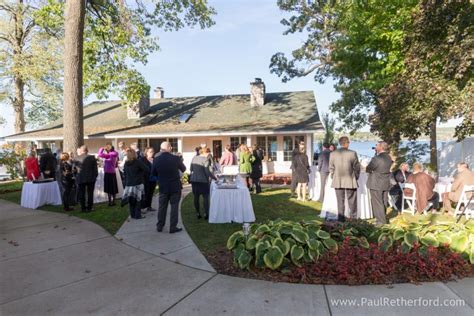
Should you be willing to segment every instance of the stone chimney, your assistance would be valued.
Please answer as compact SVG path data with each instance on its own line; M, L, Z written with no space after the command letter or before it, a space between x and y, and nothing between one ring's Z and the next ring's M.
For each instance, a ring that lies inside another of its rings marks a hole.
M250 83L250 91L251 107L254 107L263 106L265 102L265 85L261 78L255 78L255 81Z
M128 119L138 119L142 117L148 112L150 105L150 98L145 96L141 98L139 102L129 103L127 106L127 115Z
M154 98L157 99L163 99L164 97L164 89L161 87L156 87L154 90Z

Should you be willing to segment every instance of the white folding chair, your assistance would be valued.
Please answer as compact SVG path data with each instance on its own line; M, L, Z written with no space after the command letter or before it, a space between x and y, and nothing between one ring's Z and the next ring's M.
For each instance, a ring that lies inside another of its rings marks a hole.
M412 183L400 183L400 186L402 190L402 208L401 212L407 212L413 215L415 215L416 211L416 188L414 184ZM405 195L405 193L404 188L412 190L412 195L410 196ZM409 209L407 211L405 208L405 201L407 204Z
M465 211L464 209L464 214L466 217L466 219L474 218L474 198L471 198L472 195L474 195L474 185L464 185L463 189L455 210L454 215L455 217L462 214L463 212L461 209L461 205L464 205Z

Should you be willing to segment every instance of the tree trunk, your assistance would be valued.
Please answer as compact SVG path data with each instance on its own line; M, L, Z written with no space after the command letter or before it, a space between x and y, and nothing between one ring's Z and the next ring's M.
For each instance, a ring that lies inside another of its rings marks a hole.
M65 7L65 29L64 74L64 99L63 122L63 132L64 140L63 151L70 151L75 152L77 148L83 145L84 138L83 123L83 42L85 11L85 0L67 0Z
M15 129L15 133L20 133L25 131L24 105L24 82L19 76L15 76L14 81L14 92L15 94L13 104L15 115L15 121L14 125Z
M15 114L15 124L14 122L15 133L20 133L25 131L24 104L24 89L25 85L20 73L19 74L17 70L14 74L14 93L13 106ZM22 59L23 48L24 44L23 39L24 35L23 14L23 0L18 0L14 11L12 11L12 16L15 24L14 35L15 38L13 50L13 59L15 64ZM20 67L15 67L13 68L17 69Z
M437 146L437 129L436 125L437 119L435 118L430 127L430 165L433 171L437 173L438 175Z

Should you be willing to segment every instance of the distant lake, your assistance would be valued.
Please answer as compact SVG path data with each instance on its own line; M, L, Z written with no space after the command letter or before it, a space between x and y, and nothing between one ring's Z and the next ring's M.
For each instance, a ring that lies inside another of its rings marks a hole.
M378 142L370 141L351 141L349 149L355 150L360 158L372 158L374 155L374 150L372 149L376 144ZM429 147L427 147L426 154L422 157L420 162L424 163L429 162L430 153L429 152ZM422 141L416 141L417 144L425 144L429 146L429 141L424 140ZM314 142L314 147L316 151L319 151L319 142ZM437 141L438 151L441 147L443 142L441 141ZM401 142L401 146L405 146L411 142L406 141Z

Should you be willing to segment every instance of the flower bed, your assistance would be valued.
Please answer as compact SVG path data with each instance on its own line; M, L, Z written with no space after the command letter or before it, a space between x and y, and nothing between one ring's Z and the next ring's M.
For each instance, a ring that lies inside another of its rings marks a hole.
M233 253L233 265L245 273L260 278L263 274L273 280L278 279L280 274L282 280L293 282L339 284L369 284L448 280L454 277L463 277L474 274L474 223L470 222L457 224L453 222L444 222L432 223L426 220L409 223L402 217L378 229L369 223L358 220L345 223L327 223L317 220L305 221L300 223L278 220L252 225L248 237L241 231L237 231L228 238L227 247ZM238 271L231 269L230 274L239 275Z

